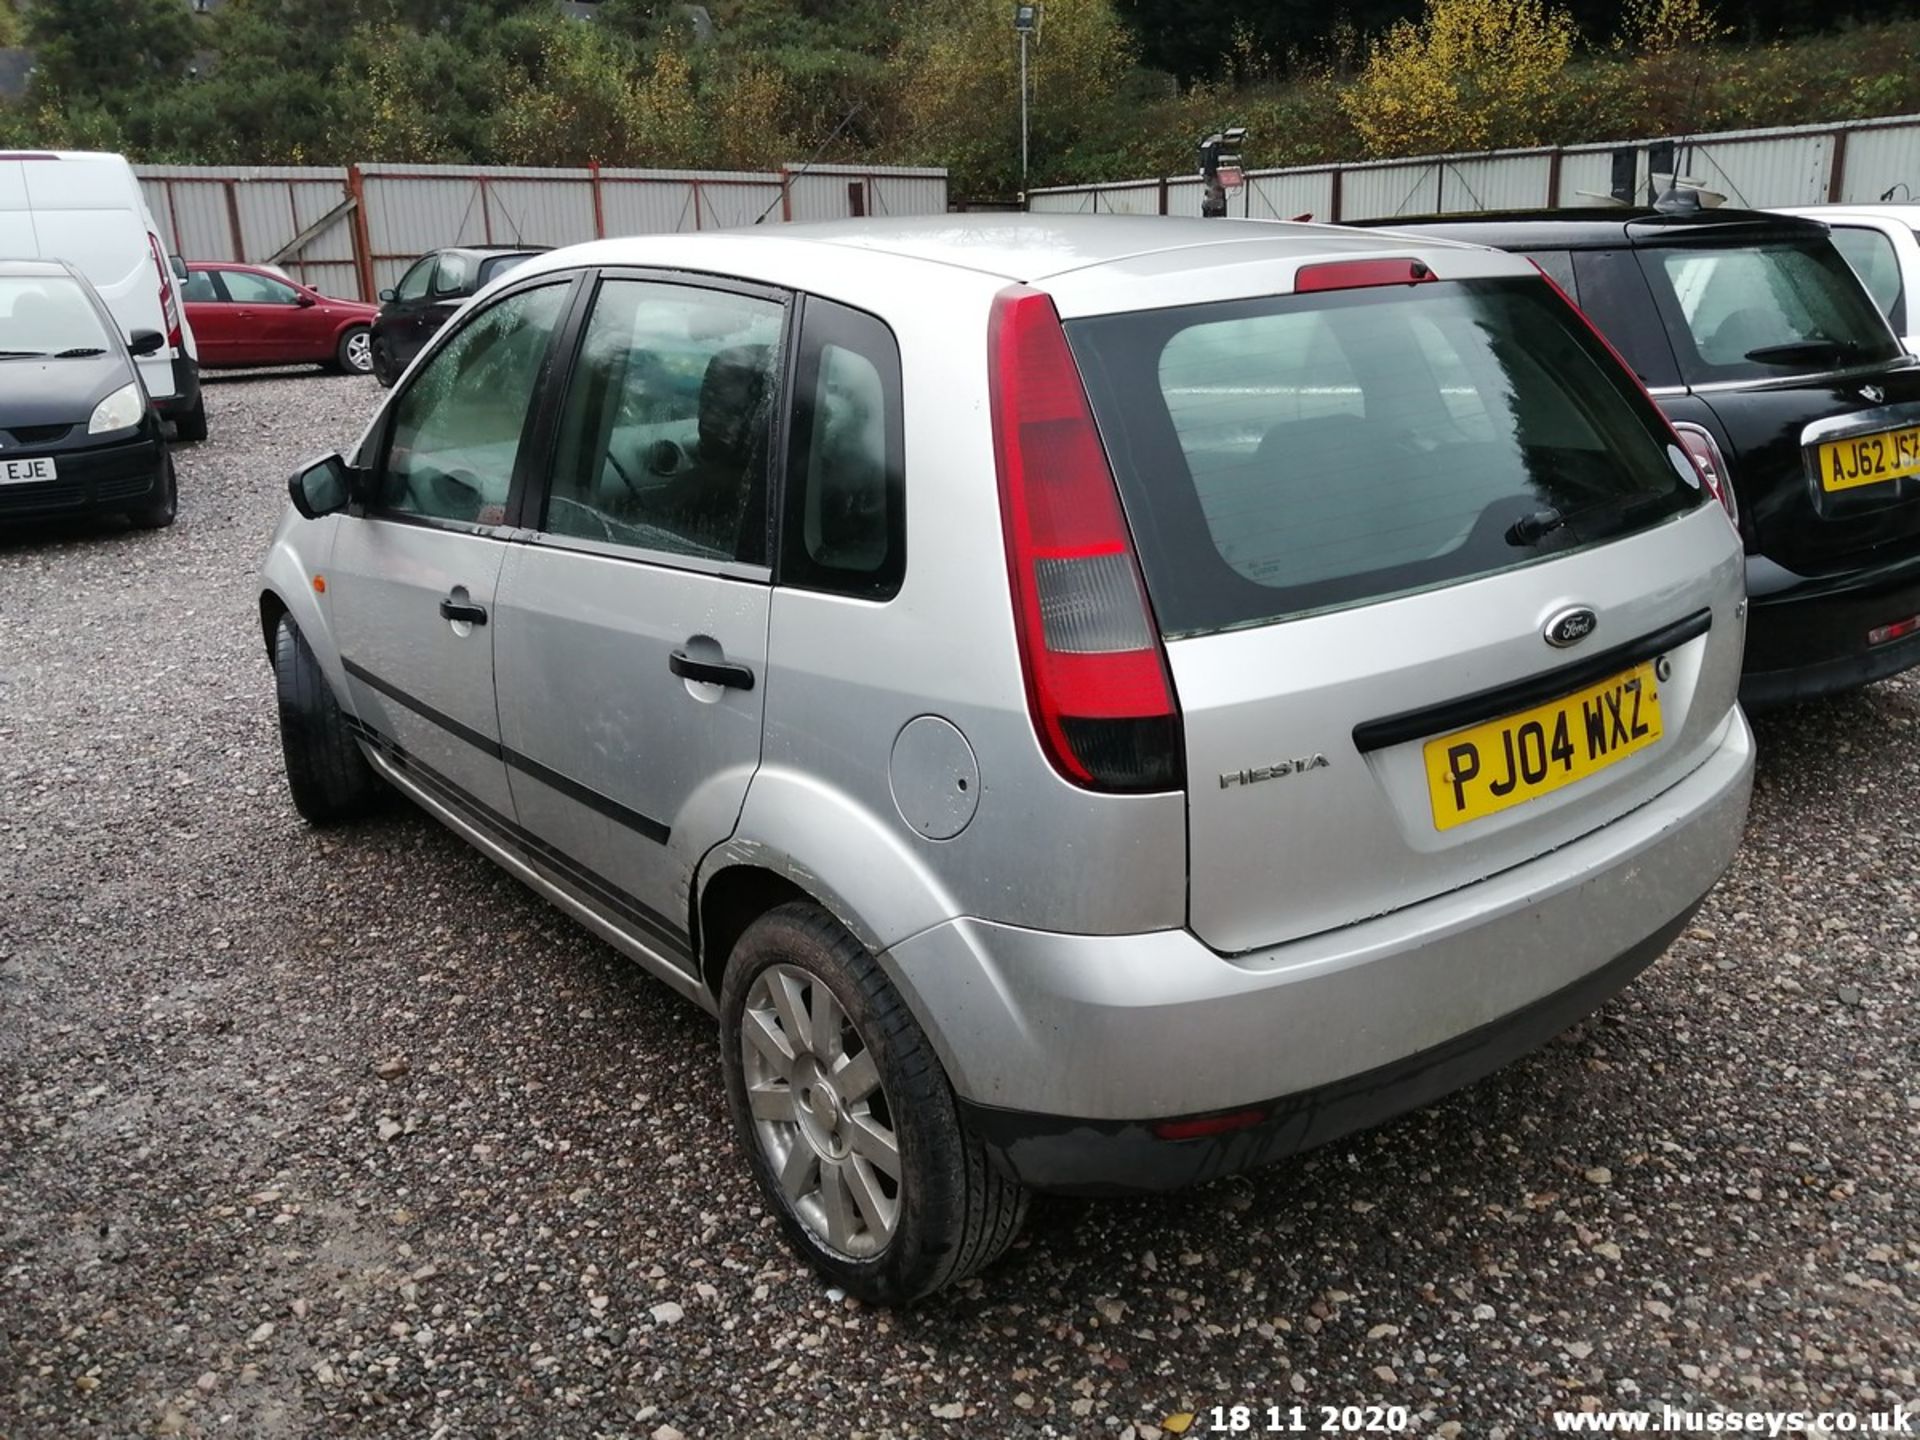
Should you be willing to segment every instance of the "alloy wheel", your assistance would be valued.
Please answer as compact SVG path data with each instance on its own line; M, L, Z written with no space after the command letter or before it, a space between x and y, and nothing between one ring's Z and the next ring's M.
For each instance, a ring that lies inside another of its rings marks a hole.
M789 1207L820 1244L848 1259L868 1259L884 1251L900 1222L902 1164L892 1115L873 1056L829 986L803 969L774 963L753 979L742 1018L741 1042L747 1093L756 1140Z
M363 330L349 336L345 348L345 358L350 369L356 373L370 373L373 367L371 337L369 332Z

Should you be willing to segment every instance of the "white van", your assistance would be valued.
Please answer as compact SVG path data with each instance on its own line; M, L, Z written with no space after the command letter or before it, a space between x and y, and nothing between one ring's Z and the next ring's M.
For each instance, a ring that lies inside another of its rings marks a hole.
M154 329L167 337L166 347L137 361L141 376L162 417L175 423L180 440L204 440L206 425L195 342L182 310L170 261L130 164L119 154L90 152L0 151L0 259L58 259L70 263L92 282L127 336L139 329Z

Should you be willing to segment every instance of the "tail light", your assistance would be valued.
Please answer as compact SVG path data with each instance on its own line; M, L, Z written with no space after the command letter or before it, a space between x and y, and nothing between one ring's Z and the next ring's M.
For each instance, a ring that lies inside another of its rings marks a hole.
M1722 506L1737 533L1739 529L1737 503L1723 456L1710 432L1692 422L1676 422L1668 419L1653 398L1638 374L1614 345L1558 283L1535 261L1530 262L1543 280L1580 318L1587 329L1631 377L1647 402L1660 414L1677 441L1693 463L1708 491Z
M1725 460L1713 435L1703 427L1693 422L1675 421L1673 427L1682 447L1693 462L1710 494L1721 503L1729 518L1738 530L1738 509Z
M150 249L159 283L159 300L169 346L177 352L184 351L181 315L167 258L157 235L149 232Z
M996 297L989 326L990 389L1002 518L1030 714L1050 763L1064 778L1085 789L1128 792L1173 789L1184 783L1183 739L1172 685L1113 477L1057 313L1044 294L1015 286Z

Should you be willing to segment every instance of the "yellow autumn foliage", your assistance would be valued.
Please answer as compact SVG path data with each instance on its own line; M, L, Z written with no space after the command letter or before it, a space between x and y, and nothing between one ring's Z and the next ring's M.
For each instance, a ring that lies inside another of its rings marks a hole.
M1429 0L1420 22L1401 21L1370 46L1364 72L1339 98L1343 110L1371 153L1381 156L1480 150L1495 142L1510 146L1536 145L1549 132L1562 75L1572 55L1578 32L1570 15L1539 0Z

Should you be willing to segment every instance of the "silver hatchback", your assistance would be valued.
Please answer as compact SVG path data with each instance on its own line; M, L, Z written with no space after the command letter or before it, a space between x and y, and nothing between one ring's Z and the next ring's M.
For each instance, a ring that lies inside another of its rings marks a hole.
M906 1302L976 1271L1013 1241L1031 1188L1083 1193L1189 1185L1319 1144L1468 1083L1587 1014L1658 956L1725 869L1743 830L1753 746L1736 701L1745 616L1739 540L1659 412L1573 308L1526 261L1478 248L1303 225L996 215L623 239L538 256L470 303L403 377L354 451L303 469L260 579L293 802L313 822L353 817L392 787L719 1019L721 1064L739 1142L794 1246L837 1283L876 1302Z

